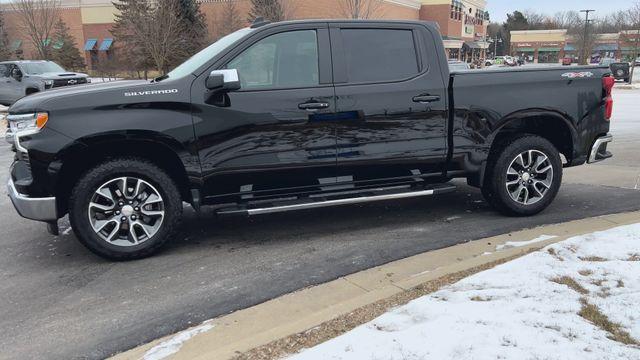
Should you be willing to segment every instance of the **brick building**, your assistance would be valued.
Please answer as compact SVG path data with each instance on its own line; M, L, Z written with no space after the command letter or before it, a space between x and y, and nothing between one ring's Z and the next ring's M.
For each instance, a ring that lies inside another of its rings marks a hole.
M488 15L485 11L486 0L368 0L379 1L372 18L393 19L427 20L436 21L439 25L449 57L470 61L475 58L484 58L488 43L484 40L488 23ZM104 59L112 57L117 43L110 31L116 11L110 0L62 0L61 16L71 31L80 51L84 53L89 68L93 68ZM346 17L339 0L284 0L285 10L290 19L335 18ZM16 15L6 3L4 14L10 41L10 46L16 58L33 58L35 51L27 35L20 33ZM226 1L235 1L238 12L243 19L250 10L250 0L199 0L202 12L205 14L211 40L216 37L216 24Z
M579 46L574 38L564 29L557 30L539 30L511 31L511 54L523 57L528 61L538 63L559 63L563 58L567 57L577 60L579 56L578 51ZM622 61L631 61L635 56L636 39L640 36L640 31L624 31L616 33L597 34L593 48L590 55L590 62L597 63L603 58L610 58Z

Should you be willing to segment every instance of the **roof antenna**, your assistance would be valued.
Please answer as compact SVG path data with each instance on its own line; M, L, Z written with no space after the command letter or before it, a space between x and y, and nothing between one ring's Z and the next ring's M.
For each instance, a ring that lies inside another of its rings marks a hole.
M257 28L268 24L271 23L263 18L265 17L260 16L258 18L257 16L253 22L252 21L251 28Z

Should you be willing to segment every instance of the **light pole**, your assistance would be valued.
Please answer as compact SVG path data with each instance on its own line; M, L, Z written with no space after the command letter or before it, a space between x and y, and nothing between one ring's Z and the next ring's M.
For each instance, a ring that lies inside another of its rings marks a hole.
M494 39L493 37L489 39L489 43L493 43L494 45L494 59L497 55L497 47L498 43L502 43L504 41L500 38L499 38L497 34L496 35Z
M595 12L595 10L591 9L587 9L583 10L579 11L585 13L585 23L583 43L583 47L582 51L583 61L584 65L588 65L587 56L587 41L588 33L589 15L591 12Z

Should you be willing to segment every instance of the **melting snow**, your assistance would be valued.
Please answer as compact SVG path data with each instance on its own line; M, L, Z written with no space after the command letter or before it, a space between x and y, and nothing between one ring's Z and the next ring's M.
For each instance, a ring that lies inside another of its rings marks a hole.
M542 235L534 239L526 241L509 241L504 243L504 244L496 246L496 250L500 250L517 247L521 247L548 240L558 237L554 235Z
M208 324L207 322L190 329L178 333L169 339L155 346L146 352L143 357L143 360L158 360L163 359L179 351L183 344L194 336L198 334L206 332L213 328L214 324Z

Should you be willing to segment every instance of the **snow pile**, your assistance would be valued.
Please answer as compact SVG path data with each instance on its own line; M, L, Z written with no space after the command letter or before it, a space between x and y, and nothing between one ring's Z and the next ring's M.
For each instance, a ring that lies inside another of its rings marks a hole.
M640 223L572 238L510 262L472 276L432 294L419 298L343 335L293 356L294 359L506 359L640 359L640 347L633 344L626 345L610 332L579 315L585 304L595 305L604 316L637 342L640 338Z

